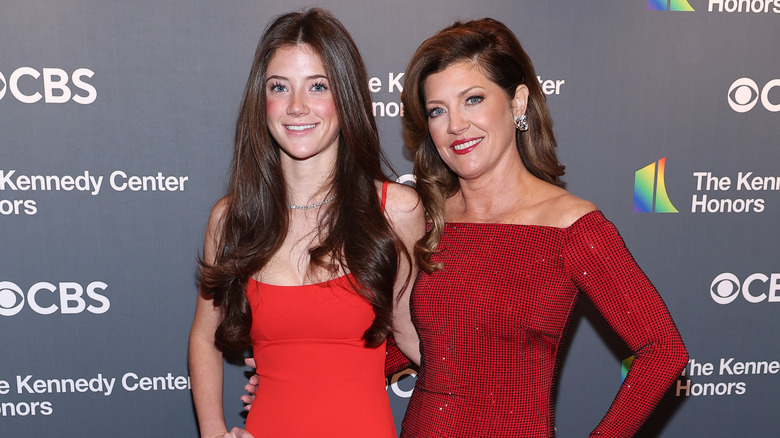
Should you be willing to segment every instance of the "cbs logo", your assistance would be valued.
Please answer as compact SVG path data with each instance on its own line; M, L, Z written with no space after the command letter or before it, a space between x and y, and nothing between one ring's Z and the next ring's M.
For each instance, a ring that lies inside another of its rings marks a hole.
M771 103L769 94L772 90L780 86L780 79L775 79L771 80L761 88L757 84L755 81L749 78L740 78L733 82L729 89L727 96L728 102L730 106L735 112L744 113L751 110L760 101L767 110L773 112L780 112L780 87L774 97L779 103Z
M754 304L764 302L780 302L780 273L773 273L768 276L761 273L756 273L749 275L743 282L734 273L722 273L713 279L710 289L711 298L718 304L729 304L736 300L740 295L747 301Z
M96 99L97 95L96 87L84 81L95 75L92 70L85 68L76 69L69 75L65 70L57 68L43 68L42 73L30 67L20 67L11 73L7 80L0 71L0 101L8 92L21 103L35 103L43 99L45 103L65 103L71 100L82 105L92 104Z
M25 304L36 313L42 315L48 315L58 312L62 314L78 314L85 311L95 314L101 314L107 312L110 307L110 300L101 293L109 286L105 283L100 281L91 282L85 287L75 282L60 282L56 284L45 282L37 282L25 291L13 282L7 281L0 281L0 316L14 316L21 312Z

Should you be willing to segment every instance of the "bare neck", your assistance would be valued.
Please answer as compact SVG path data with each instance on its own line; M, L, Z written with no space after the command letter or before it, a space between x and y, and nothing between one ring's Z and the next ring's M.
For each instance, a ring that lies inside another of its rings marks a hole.
M515 222L517 215L529 206L537 202L538 194L546 184L531 174L524 166L518 156L516 161L473 179L459 179L460 185L460 191L447 201L445 208L445 217L447 221L468 222Z
M332 186L333 171L336 163L335 156L318 156L303 160L295 160L283 155L282 160L282 169L284 173L287 190L288 201L292 204L299 205L309 205L323 200Z

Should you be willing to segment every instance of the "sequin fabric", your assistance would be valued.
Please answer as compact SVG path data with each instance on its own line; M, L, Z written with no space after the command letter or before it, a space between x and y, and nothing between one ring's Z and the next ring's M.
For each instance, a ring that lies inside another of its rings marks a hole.
M395 342L393 335L390 333L387 339L386 344L385 371L385 377L388 378L410 367L416 368L414 364L402 353Z
M447 223L434 260L445 264L445 269L430 274L420 273L411 296L412 318L421 339L422 367L403 422L402 438L459 437L553 437L555 433L553 410L553 388L557 373L561 342L580 292L586 294L604 318L636 355L632 367L608 411L590 436L629 437L635 433L688 361L686 350L662 299L631 256L614 226L598 210L587 214L568 228L504 224ZM391 347L387 366L399 365Z

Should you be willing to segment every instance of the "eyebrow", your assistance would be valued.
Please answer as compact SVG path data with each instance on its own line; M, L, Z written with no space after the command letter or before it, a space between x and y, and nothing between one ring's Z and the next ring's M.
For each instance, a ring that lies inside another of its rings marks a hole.
M322 79L328 79L327 75L317 74L313 75L311 75L304 78L305 80ZM273 79L287 81L289 81L289 78L279 75L272 75L268 77L267 76L266 81Z
M465 89L457 94L457 97L460 98L474 90L478 88L484 90L484 88L478 85L475 85ZM437 100L429 100L425 102L427 103L425 104L438 104L443 103L443 101Z

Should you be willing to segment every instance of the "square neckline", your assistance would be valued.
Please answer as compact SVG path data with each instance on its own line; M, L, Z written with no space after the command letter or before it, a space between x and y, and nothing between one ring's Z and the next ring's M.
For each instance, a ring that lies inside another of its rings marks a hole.
M348 277L351 277L352 273L346 273L342 275L324 281L313 283L308 283L297 285L283 285L268 283L258 280L253 277L249 277L250 281L255 283L263 287L284 288L298 288L318 286L319 287L323 287L331 283L338 282L349 281Z

